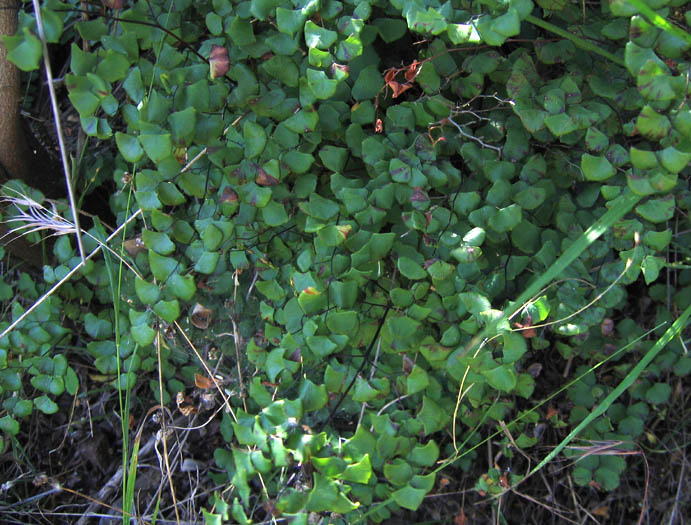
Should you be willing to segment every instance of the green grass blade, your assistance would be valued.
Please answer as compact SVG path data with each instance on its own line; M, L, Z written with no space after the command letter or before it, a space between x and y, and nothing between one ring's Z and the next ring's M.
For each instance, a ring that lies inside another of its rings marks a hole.
M516 299L512 305L505 310L503 316L487 326L475 340L475 346L485 339L496 334L497 328L501 324L506 323L511 317L518 310L541 290L552 281L560 276L569 265L595 241L627 213L640 201L641 197L627 192L612 202L610 209L584 232L550 267L547 271L540 276Z
M644 2L641 0L628 0L639 12L647 17L651 23L660 29L686 42L691 45L691 34L671 23L666 19L658 14Z
M614 63L622 67L626 67L624 61L620 58L609 52L602 49L591 42L575 35L551 23L529 14L525 17L525 21L526 21L568 40L581 49L601 55Z
M557 447L553 450L531 471L529 475L536 473L550 461L591 422L608 410L612 403L622 395L635 381L643 372L650 363L665 346L686 327L687 320L691 314L691 306L688 306L683 313L634 367L614 390L597 406L593 409L591 413L572 430Z

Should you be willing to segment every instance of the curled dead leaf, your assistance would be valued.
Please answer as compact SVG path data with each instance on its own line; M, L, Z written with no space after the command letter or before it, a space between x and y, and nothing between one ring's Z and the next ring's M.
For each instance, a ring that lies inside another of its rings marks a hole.
M229 54L228 49L222 46L213 45L211 50L209 59L210 73L210 77L213 79L223 76L229 71Z
M209 378L206 376L200 375L202 374L195 373L195 384L198 388L203 389L208 389L212 387L213 385L213 381Z
M193 308L190 318L190 322L197 328L204 330L207 329L210 323L213 311L210 309L205 307L197 302Z
M605 318L601 323L601 333L603 337L608 337L612 335L614 331L614 321L610 318Z
M185 393L181 391L176 394L176 402L178 410L185 416L188 416L197 412L197 408L194 406L193 401L191 397L184 394Z
M130 256L135 257L139 253L147 249L140 235L124 242L124 247L127 252Z

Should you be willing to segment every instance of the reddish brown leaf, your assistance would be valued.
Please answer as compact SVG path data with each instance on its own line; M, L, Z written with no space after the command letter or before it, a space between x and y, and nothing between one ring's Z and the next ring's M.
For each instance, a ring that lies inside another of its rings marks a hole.
M212 380L206 376L201 375L197 373L195 373L195 384L198 388L203 389L207 389L211 388L214 384Z
M389 84L395 78L397 73L395 69L391 68L385 71L385 83Z
M609 516L609 511L608 507L604 506L602 506L590 511L593 515L599 516L604 518L608 518Z
M558 410L555 409L552 405L548 405L547 414L546 412L545 419L549 420L550 419L554 416L558 416Z
M468 520L466 515L463 509L462 508L461 512L454 517L454 524L457 525L466 525L468 524Z
M255 179L256 184L263 186L274 186L279 183L278 179L267 173L261 166L258 170L257 175Z
M406 71L404 75L406 79L408 82L412 82L416 77L419 72L419 70L418 66L420 63L416 60L411 63L411 64Z
M387 84L393 91L392 98L396 98L409 89L414 86L409 83L402 84L395 81L392 81Z
M238 201L238 195L231 187L227 186L223 188L223 189L219 198L221 203L222 202L234 203Z
M225 75L229 69L229 53L227 48L217 45L213 45L211 50L209 59L210 73L211 78L214 79Z

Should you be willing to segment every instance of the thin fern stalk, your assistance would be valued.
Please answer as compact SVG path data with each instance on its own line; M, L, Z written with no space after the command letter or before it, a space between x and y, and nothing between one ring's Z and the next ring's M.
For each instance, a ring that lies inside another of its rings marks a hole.
M83 265L86 261L85 252L82 241L78 212L75 199L70 171L61 123L57 99L53 83L53 77L49 57L47 43L45 36L43 23L40 6L38 0L32 0L36 18L38 34L42 44L45 72L48 85L51 103L59 147L65 178L68 196L75 226L75 234L80 255Z
M104 244L99 244L95 249L73 268L61 279L51 287L51 289L44 294L22 314L5 329L0 334L0 340L9 333L44 302L50 296L84 266L86 262L100 252ZM105 242L109 242L114 238L133 220L141 214L141 208L134 213L120 226L109 236L107 237Z

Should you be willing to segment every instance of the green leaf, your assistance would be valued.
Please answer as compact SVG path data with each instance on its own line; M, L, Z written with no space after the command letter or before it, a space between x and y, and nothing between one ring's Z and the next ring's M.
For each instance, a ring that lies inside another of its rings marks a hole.
M204 274L211 274L215 271L219 261L220 257L220 253L215 251L203 251L200 255L194 267L194 271Z
M162 300L156 303L153 308L154 312L166 322L171 323L178 319L180 315L180 307L177 300L166 301Z
M488 221L488 226L498 233L504 233L512 230L522 222L522 210L520 206L516 204L513 204L507 207L499 209L496 214L490 217Z
M475 26L475 24L448 24L447 33L450 40L454 45L469 43L479 43L483 41Z
M586 179L590 181L603 181L608 179L615 175L615 169L605 156L593 156L587 153L584 153L581 158L581 168Z
M372 25L377 28L378 33L384 42L388 44L400 39L407 32L407 25L405 21L397 18L378 18L372 21Z
M7 60L11 62L23 71L31 71L39 68L39 62L42 56L42 45L40 40L34 35L33 35L28 27L23 27L22 34L15 36L4 36L4 40L7 51Z
M142 346L148 346L153 342L156 335L156 331L154 330L145 323L130 327L130 332L134 341L138 344Z
M196 284L192 275L183 276L178 274L174 274L166 281L166 286L174 295L180 299L187 301L192 299L197 290Z
M161 255L169 255L175 251L175 244L172 242L167 234L146 229L142 231L142 240L145 246L150 249Z
M197 120L197 110L193 107L189 107L181 111L175 112L168 116L168 121L172 134L172 138L174 142L183 146L187 146L191 145L194 135L195 128Z
M429 379L427 374L423 368L417 365L416 364L406 379L406 393L410 395L424 390L429 384Z
M346 466L345 470L340 476L340 480L356 483L367 484L372 475L372 467L369 455L365 454L361 460L355 463Z
M485 377L489 385L498 390L508 393L517 385L517 377L512 365L500 365L492 369L481 371L481 375Z
M669 195L665 197L657 199L651 199L636 207L636 213L650 222L655 223L661 223L671 219L674 214L675 200L673 195Z
M307 84L316 98L321 99L329 99L334 95L338 86L338 81L327 77L325 72L320 70L308 69L307 72Z
M255 41L255 38L252 25L249 21L237 16L231 18L232 20L226 31L235 45L239 47L252 45Z
M524 355L527 350L527 346L526 339L518 333L512 332L503 334L503 358L502 363L507 364L512 363L517 361Z
M164 282L169 279L179 264L176 259L164 256L159 254L152 249L148 249L149 263L152 273L157 280Z
M644 137L657 141L667 136L671 128L671 124L669 120L666 116L656 112L651 106L647 105L642 108L636 122L636 128Z
M680 172L683 169L688 166L691 161L691 152L682 152L671 146L657 152L657 157L662 167L671 173L675 174Z
M301 10L293 10L280 7L276 7L276 21L278 29L281 33L292 35L301 29L305 20L306 16Z
M285 153L281 160L284 163L288 166L293 173L298 174L303 174L309 171L314 161L314 158L312 154L300 152L295 150L292 150Z
M206 16L205 21L206 25L212 35L219 36L223 31L223 20L217 13L213 12L209 12Z
M400 506L409 510L414 511L418 509L427 493L427 491L409 486L407 486L394 492L391 495L396 503Z
M267 141L267 137L265 129L260 125L248 120L243 124L243 136L245 143L245 158L250 159L257 157L264 151Z
M157 285L144 280L136 276L135 281L135 290L138 297L143 304L150 305L158 301L160 294L160 290Z
M654 404L660 404L667 403L671 395L672 389L670 385L666 383L660 383L656 383L646 391L645 398L649 403Z
M19 423L12 417L8 415L4 415L6 416L0 417L0 430L4 432L9 434L14 435L18 434L19 430Z
M147 155L154 163L158 163L172 154L172 149L171 134L152 135L144 134L139 136L139 140L143 147Z
M144 151L136 137L119 132L116 132L115 137L117 146L120 153L127 162L134 163L138 162L142 158Z
M41 396L37 397L33 400L35 406L42 412L49 415L57 413L59 406L46 395Z
M271 227L279 226L287 222L289 218L283 205L272 200L261 210L262 216L267 225Z
M641 268L646 284L649 284L655 281L659 276L660 270L666 266L665 258L646 255L641 263Z
M301 291L298 297L298 303L300 307L306 315L312 315L324 310L327 306L327 295L310 286Z
M440 453L439 447L434 440L430 440L426 445L416 445L410 454L409 458L412 463L426 467L432 467L436 462Z
M345 148L338 147L331 145L326 145L319 150L319 157L326 168L327 168L335 172L342 172L345 166L346 161L348 157L348 150Z
M424 269L417 262L407 257L403 256L398 259L397 263L397 267L403 276L409 279L414 280L418 280L423 279L428 276Z
M352 89L351 92L352 97L357 101L363 101L369 99L373 99L384 85L384 80L376 65L370 65L362 70L357 77Z
M299 398L302 402L303 409L306 412L317 410L325 406L328 401L328 394L324 385L317 385L308 379L303 379L300 385L299 394Z
M333 512L345 514L359 507L347 499L339 489L340 485L324 476L319 473L314 473L314 487L309 493L305 509L312 512Z
M338 36L336 32L326 29L320 27L310 20L305 23L304 30L304 34L305 42L308 48L328 49L335 43Z

